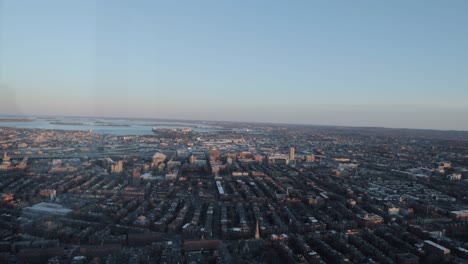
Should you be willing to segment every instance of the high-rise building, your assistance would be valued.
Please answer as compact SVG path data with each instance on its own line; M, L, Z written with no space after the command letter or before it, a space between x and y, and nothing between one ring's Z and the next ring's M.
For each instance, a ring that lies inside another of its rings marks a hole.
M258 239L256 240L260 239L259 226L258 220L257 219L256 224L255 239Z
M2 164L10 165L11 164L10 162L10 158L6 152L4 152L3 157Z
M123 161L121 160L116 163L118 164L112 165L111 166L111 172L116 173L121 173L123 170Z
M294 160L295 158L295 148L293 147L290 148L289 156L289 160Z
M7 154L8 153L4 152L2 162L0 165L0 170L3 171L7 171L9 166L11 165L10 158Z
M194 164L195 163L197 159L196 156L192 155L191 154L189 161L190 164Z
M140 185L141 172L141 168L139 167L137 167L132 170L132 175L131 182L133 187L139 187Z

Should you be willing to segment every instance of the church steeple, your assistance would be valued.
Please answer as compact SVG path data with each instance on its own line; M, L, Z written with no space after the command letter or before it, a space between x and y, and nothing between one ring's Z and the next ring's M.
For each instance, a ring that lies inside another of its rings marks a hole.
M256 240L260 239L259 227L258 220L256 222L256 226L255 239L258 239Z

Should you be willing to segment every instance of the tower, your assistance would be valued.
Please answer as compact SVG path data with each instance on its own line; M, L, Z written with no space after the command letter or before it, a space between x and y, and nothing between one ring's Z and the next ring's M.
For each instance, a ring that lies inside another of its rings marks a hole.
M10 166L11 162L10 163L10 158L6 152L4 152L2 162L1 164L6 166Z
M192 156L191 154L189 162L190 164L194 164L196 162L196 158L193 154Z
M289 155L289 159L292 160L296 159L295 158L295 149L294 147L290 147Z
M137 167L132 170L132 179L131 177L133 187L139 187L140 185L141 169L140 167Z
M10 161L10 157L8 156L7 152L4 152L3 157L3 162L7 162Z
M255 239L258 239L256 240L260 239L259 228L258 220L257 219L256 224Z
M111 166L111 172L116 173L121 173L123 170L123 161L121 160L116 163L118 164L112 165Z

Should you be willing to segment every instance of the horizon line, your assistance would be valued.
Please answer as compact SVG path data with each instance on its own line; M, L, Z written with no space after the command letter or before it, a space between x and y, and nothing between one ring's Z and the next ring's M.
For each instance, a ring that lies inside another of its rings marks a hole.
M121 119L148 120L179 121L200 122L237 123L241 123L263 125L278 125L301 126L321 127L340 128L359 128L364 129L375 128L379 129L400 130L413 130L430 131L453 132L468 132L468 130L450 129L421 128L399 127L375 126L364 126L342 125L331 125L315 124L295 123L271 122L258 121L220 120L192 119L168 118L151 117L153 118L145 117L126 117L98 116L76 115L59 115L41 114L37 115L29 114L1 114L0 112L0 117L52 117L75 118L90 118L113 119Z

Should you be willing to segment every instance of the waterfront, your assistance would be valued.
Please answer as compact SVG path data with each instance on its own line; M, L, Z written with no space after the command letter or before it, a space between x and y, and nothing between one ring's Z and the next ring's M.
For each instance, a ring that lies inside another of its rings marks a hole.
M29 117L3 116L1 117L0 127L28 128L58 130L74 130L87 131L91 130L94 133L103 134L126 135L153 135L152 127L156 127L159 129L175 129L190 128L198 132L208 132L212 131L216 128L209 125L184 122L175 122L164 120L165 121L126 119L104 118L68 117ZM9 118L13 121L8 121Z

